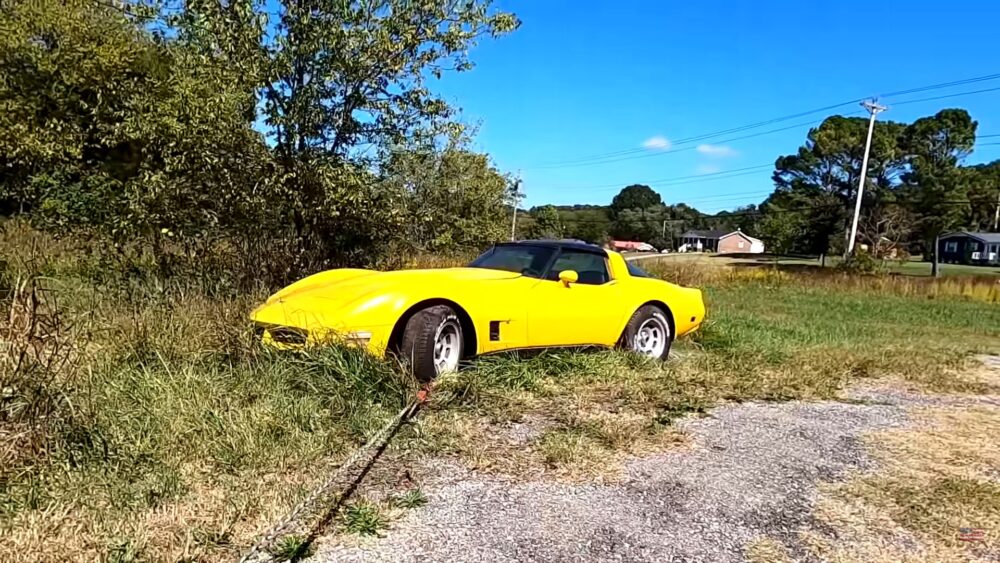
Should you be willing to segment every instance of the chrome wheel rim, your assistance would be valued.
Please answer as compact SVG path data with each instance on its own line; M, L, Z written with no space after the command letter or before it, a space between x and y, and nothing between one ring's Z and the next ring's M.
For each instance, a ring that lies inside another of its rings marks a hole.
M461 352L461 338L460 327L455 319L447 319L437 329L434 341L434 365L437 375L457 371Z
M659 316L653 316L646 320L640 325L633 342L633 350L641 355L652 358L658 358L662 357L667 345L669 338L669 329L664 319Z

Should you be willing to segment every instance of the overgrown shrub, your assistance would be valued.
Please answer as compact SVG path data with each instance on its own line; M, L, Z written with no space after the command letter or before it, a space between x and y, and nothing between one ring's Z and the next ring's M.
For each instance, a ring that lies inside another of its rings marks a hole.
M854 252L845 260L839 263L836 267L839 271L856 275L884 275L889 271L885 261L879 259L867 252Z

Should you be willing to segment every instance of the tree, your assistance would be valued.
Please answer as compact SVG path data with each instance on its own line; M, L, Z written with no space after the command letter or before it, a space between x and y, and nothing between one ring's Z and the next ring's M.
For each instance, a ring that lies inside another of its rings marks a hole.
M164 238L173 237L187 251L248 215L248 204L260 205L248 189L261 185L260 179L271 162L267 147L248 119L246 92L236 88L231 71L204 64L194 51L180 41L167 41L155 36L129 13L144 13L141 5L133 11L83 0L8 1L0 13L0 101L6 110L0 113L0 197L12 211L31 213L35 222L50 229L84 232L109 237L115 241L140 240L149 244L161 265L165 265ZM262 222L256 216L253 221L242 221L241 228Z
M382 186L402 201L406 212L394 217L401 237L400 244L416 250L429 251L443 251L457 246L478 247L502 239L507 234L509 218L507 200L511 179L497 171L486 155L470 152L466 146L467 140L455 139L444 150L436 150L432 147L394 151L383 171Z
M513 15L503 12L490 13L488 2L413 2L406 0L378 0L370 2L306 2L283 0L279 3L281 16L272 38L266 38L261 52L268 53L268 79L264 85L264 115L281 171L284 195L291 203L291 216L295 234L309 250L331 239L346 216L363 225L368 213L351 188L354 171L372 164L366 147L382 155L404 140L437 136L454 111L426 87L429 77L439 77L448 69L462 71L471 68L467 50L483 35L498 36L514 30L519 23ZM318 248L321 258L334 257L343 248Z
M774 204L768 204L763 207L763 214L759 223L758 234L771 254L778 255L790 253L795 247L804 225L804 220L800 215L782 208Z
M653 205L646 208L623 209L619 212L613 226L612 234L618 239L649 242L654 238L659 238L663 229L663 221L667 219L667 208L662 205Z
M796 154L779 157L776 162L773 177L776 189L767 201L782 207L785 213L798 213L800 221L806 228L796 245L800 251L823 254L842 247L850 227L868 127L868 119L833 116L826 119L820 126L809 131L806 142ZM871 202L883 197L885 191L893 188L906 163L905 153L899 145L906 126L893 122L881 121L876 123L873 135L864 200Z
M563 227L563 235L569 238L587 241L593 243L602 243L607 237L611 229L611 222L608 216L607 208L603 206L582 205L566 206L557 207Z
M879 258L886 258L893 250L898 255L905 255L900 252L905 250L905 244L908 240L912 231L913 218L911 213L905 208L897 204L892 204L877 207L860 217L858 235L860 241L868 246L870 254Z
M966 225L969 230L987 232L996 230L994 226L997 206L1000 199L1000 159L987 164L983 164L965 168L967 175L968 195L971 215Z
M557 239L562 238L563 229L558 210L552 205L545 205L540 207L532 209L531 214L534 218L534 222L532 226L531 237L545 239Z
M406 232L437 248L455 243L472 231L483 237L495 237L495 187L505 182L484 157L446 143L463 132L452 109L431 91L428 82L448 71L472 68L467 53L480 37L504 35L519 25L514 15L491 9L489 1L450 2L289 0L266 4L255 0L191 0L178 7L158 2L95 2L91 0L5 0L0 17L0 169L0 212L25 213L42 226L110 237L116 242L141 241L160 256L179 247L189 255L223 237L236 240L235 249L268 240L286 270L312 270L334 264L375 262L393 253ZM428 216L426 203L471 182L458 198L449 198L451 214ZM433 174L410 165L420 159L435 166ZM424 186L419 196L401 189L405 185ZM422 152L403 163L400 152ZM401 171L414 176L404 182Z
M971 212L968 197L970 175L959 168L958 164L971 150L974 143L977 124L965 110L945 109L933 116L919 119L907 128L904 142L909 155L909 170L902 178L908 198L910 208L915 216L916 227L923 238L925 252L933 248L937 237L944 232L965 223ZM937 259L934 263L934 274L937 275Z
M613 199L609 209L609 213L612 220L616 220L621 212L625 210L645 209L663 204L661 196L648 186L639 184L634 184L626 187L619 192Z

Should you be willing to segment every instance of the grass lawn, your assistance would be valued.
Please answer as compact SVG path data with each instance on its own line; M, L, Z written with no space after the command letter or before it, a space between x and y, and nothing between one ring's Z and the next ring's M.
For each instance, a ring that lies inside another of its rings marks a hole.
M980 266L957 264L939 264L940 271L942 276L1000 276L1000 266ZM931 276L931 263L922 261L911 261L913 260L902 263L890 263L890 272L916 276Z
M51 329L27 364L3 373L0 426L0 560L17 560L28 552L37 561L96 560L230 560L408 400L416 384L389 364L354 350L334 348L303 354L277 354L260 347L246 327L245 316L261 295L211 296L194 288L152 291L101 287L65 272L45 281L61 299L43 302L35 317ZM540 470L570 479L615 472L625 455L671 447L684 437L671 425L678 416L704 411L723 401L829 398L854 379L892 375L933 390L967 392L996 391L989 384L956 376L972 353L1000 350L1000 308L993 285L948 281L911 282L912 278L870 280L788 273L765 268L701 269L667 259L644 266L668 279L704 288L710 319L700 332L677 343L674 360L661 365L618 352L549 352L531 356L499 355L480 359L455 376L441 379L428 410L393 443L395 452L456 455L478 469L517 475ZM364 505L342 524L351 530L377 527L391 511ZM529 421L539 431L519 444L497 431L509 421ZM14 323L2 327L7 355L18 341ZM5 310L23 311L14 293L0 291ZM300 544L288 539L281 549L296 550Z

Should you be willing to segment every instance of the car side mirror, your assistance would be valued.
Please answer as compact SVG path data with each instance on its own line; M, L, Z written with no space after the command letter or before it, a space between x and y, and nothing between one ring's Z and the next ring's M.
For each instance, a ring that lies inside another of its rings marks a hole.
M567 288L572 283L576 283L578 280L578 275L576 271L570 270L564 270L559 272L559 279Z

